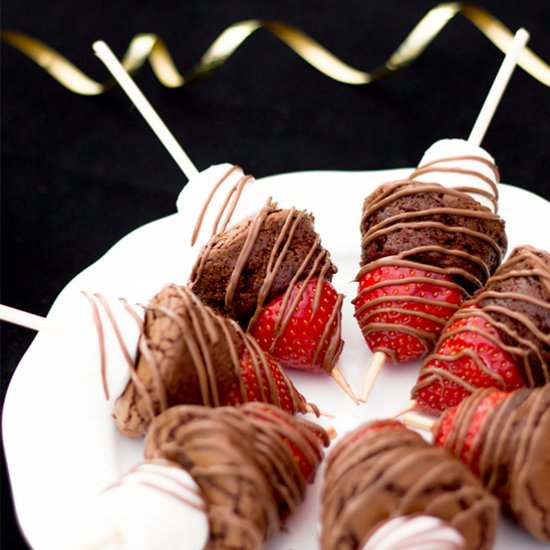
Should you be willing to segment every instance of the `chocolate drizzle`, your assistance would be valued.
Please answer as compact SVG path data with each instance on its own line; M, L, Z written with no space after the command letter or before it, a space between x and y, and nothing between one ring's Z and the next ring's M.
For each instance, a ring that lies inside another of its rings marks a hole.
M504 394L485 415L479 429L469 444L469 451L464 460L480 478L488 489L501 499L509 513L528 531L541 540L550 541L550 384L534 390L517 390L509 394ZM448 436L444 441L444 447L457 456L463 456L465 442L470 436L472 422L479 408L495 390L483 388L467 398L455 409L444 413L440 421L440 427L450 413L455 414Z
M485 492L478 480L458 461L439 449L428 444L417 434L394 423L377 422L361 426L344 437L332 450L328 457L322 496L322 517L321 549L326 550L359 549L380 523L390 518L415 514L425 514L437 517L449 523L463 535L468 549L491 549L494 539L498 509L497 501Z
M294 209L281 210L270 199L255 215L236 226L213 237L204 247L190 277L189 286L204 302L218 312L236 320L245 328L250 329L257 319L263 306L276 297L283 295L281 310L275 325L275 336L271 349L275 349L278 340L287 328L294 310L310 280L317 278L314 312L319 306L323 281L330 281L336 270L327 251L320 245L320 237L313 229L313 216L305 211ZM315 351L316 359L324 346L328 349L322 360L324 370L332 369L341 350L340 332L327 344L323 338ZM343 296L339 295L331 323L340 321Z
M464 155L460 156L455 156L438 159L423 164L416 169L408 178L414 180L419 177L427 174L448 173L476 177L490 188L490 192L477 187L463 186L457 186L453 188L458 191L472 195L478 195L486 198L491 201L493 212L498 212L498 189L494 181L500 181L500 176L498 168L492 161L477 155ZM471 161L483 164L490 168L494 175L494 179L489 178L484 174L477 170L462 168L452 163L462 164L465 161ZM452 166L442 166L442 164L447 164Z
M295 412L304 412L306 404L291 382L282 371L278 372L276 381L272 369L278 367L266 355L251 336L245 333L235 322L217 315L208 308L185 286L169 285L153 298L146 308L146 315L138 345L138 356L135 363L127 356L130 381L115 403L113 415L122 432L133 437L144 434L152 418L174 405L184 403L199 404L213 407L227 404L227 396L238 394L241 402L249 401L250 395L246 380L242 378L240 368L244 361L249 361L252 365L254 376L253 384L259 388L261 399ZM286 387L283 404L278 387ZM111 321L116 331L116 322L111 315Z
M203 407L189 406L174 407L155 418L147 435L144 454L148 458L162 458L178 462L191 474L201 488L206 499L211 526L211 543L230 548L261 548L261 541L270 537L279 521L282 525L303 499L308 479L304 478L299 465L293 455L292 447L300 452L314 475L322 457L321 445L328 445L328 437L323 429L305 420L293 417L271 406L257 403L250 403L238 408L207 409ZM248 546L246 537L255 534L256 546Z
M134 466L122 477L116 482L105 488L102 493L108 492L112 489L133 483L147 487L172 498L184 505L200 511L206 512L205 504L198 504L203 500L197 486L192 486L188 483L183 482L176 472L176 470L181 470L181 466L177 463L161 459L154 460L143 462ZM156 468L156 466L163 466L162 470Z
M450 291L457 291L465 297L483 285L501 262L506 246L503 220L458 189L448 189L438 184L413 181L413 177L429 169L430 163L413 173L411 179L384 184L365 199L361 223L362 241L362 266L356 278L359 281L373 270L387 266L410 269L410 275L405 279L385 278L374 284L361 289L353 301L357 305L355 314L364 335L381 331L396 331L415 337L425 354L432 350L440 331L428 332L414 326L375 322L372 317L381 314L391 316L396 314L411 315L429 320L441 329L458 305L437 300L430 296L389 294L370 300L363 300L366 294L378 289L384 290L394 285L431 283ZM430 306L446 308L440 316L431 316L422 310ZM402 302L415 302L419 305L412 310L400 306ZM372 351L382 351L395 360L395 350L383 348ZM415 270L429 270L431 278L416 275Z
M435 382L442 384L451 381L471 393L476 389L451 373L443 366L467 355L483 372L493 377L495 387L508 390L507 382L484 363L481 357L472 350L465 349L454 356L440 351L447 339L467 332L476 333L493 342L513 358L521 372L526 386L533 387L550 383L550 254L529 246L523 246L515 249L506 262L502 264L484 288L475 294L449 321L449 325L455 321L475 315L486 320L486 327L465 326L451 332L444 330L434 352L425 361L417 383L412 391L413 398L424 388ZM496 338L489 332L490 328L497 330L500 338Z

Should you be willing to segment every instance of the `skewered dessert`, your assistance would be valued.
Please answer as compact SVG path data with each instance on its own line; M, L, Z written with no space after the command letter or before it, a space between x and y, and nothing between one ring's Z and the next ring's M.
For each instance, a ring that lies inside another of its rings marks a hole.
M515 249L490 280L484 289L480 290L457 311L444 329L433 353L426 359L412 393L418 408L428 411L439 411L458 404L477 388L494 387L508 392L521 387L536 387L550 382L550 253L527 246L523 246Z
M159 292L148 304L136 362L129 361L130 381L115 403L113 415L120 430L128 436L144 436L152 419L168 408L181 403L206 405L212 407L236 404L256 400L271 403L293 414L311 409L274 359L262 350L252 336L244 333L235 322L216 314L202 303L186 286L169 285Z
M258 343L285 367L329 372L353 399L353 393L335 366L343 346L341 335L341 311L343 296L338 294L330 282L336 269L314 228L312 214L295 209L281 209L269 199L264 207L240 223L228 229L225 224L204 246L191 274L189 286L205 303L219 313L234 319L257 339ZM240 196L240 185L237 181L228 196ZM231 210L228 198L221 207ZM222 212L215 219L222 220Z
M446 449L466 463L475 474L482 480L483 484L503 502L505 511L512 515L521 526L534 536L544 541L550 541L550 384L533 390L522 389L507 393L493 389L479 390L462 401L460 405L445 411L434 428L434 443Z
M362 240L362 256L358 294L354 301L357 319L367 343L375 355L363 383L361 398L366 400L386 359L396 362L422 358L431 351L445 322L467 294L481 287L499 263L507 247L503 221L496 215L498 209L497 170L492 157L479 146L513 71L519 55L529 38L529 33L519 28L501 65L467 140L441 140L428 149L418 167L407 180L384 185L365 200L361 224Z
M307 483L312 482L322 457L321 446L328 446L328 436L322 428L305 420L293 417L272 406L260 403L249 403L240 407L211 409L194 406L173 407L154 419L145 442L145 458L163 458L181 464L198 483L208 504L211 536L210 543L217 548L259 548L287 518L303 499Z
M386 420L364 424L348 434L336 444L328 456L322 498L321 527L321 546L323 550L361 549L381 523L389 519L417 514L436 516L458 530L465 540L467 549L490 549L494 539L498 509L498 501L484 490L479 481L464 465L447 453L425 442L420 435L407 429L398 421Z

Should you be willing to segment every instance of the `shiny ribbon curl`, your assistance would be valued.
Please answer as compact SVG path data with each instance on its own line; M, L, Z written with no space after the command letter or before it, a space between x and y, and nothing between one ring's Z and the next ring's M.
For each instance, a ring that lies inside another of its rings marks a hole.
M123 66L131 73L136 73L148 60L155 75L162 85L169 88L179 88L196 79L207 75L223 64L252 34L261 29L268 31L282 41L301 58L327 77L342 83L359 86L368 84L398 71L416 60L434 39L455 16L461 14L480 30L504 54L513 38L513 33L489 12L475 5L459 2L446 2L433 7L416 25L397 49L383 65L370 72L357 69L345 63L302 31L290 25L279 21L254 19L237 22L226 28L210 46L192 69L185 74L179 72L165 43L159 36L151 33L138 34L131 41L122 61ZM13 30L2 30L1 39L34 61L63 86L74 93L91 96L102 94L114 85L112 79L103 84L90 78L57 51L40 41L21 32ZM530 75L544 85L550 87L550 66L530 49L524 48L516 63Z

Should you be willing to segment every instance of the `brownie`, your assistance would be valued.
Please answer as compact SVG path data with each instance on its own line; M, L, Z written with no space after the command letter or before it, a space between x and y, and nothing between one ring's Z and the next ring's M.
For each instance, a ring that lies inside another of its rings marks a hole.
M329 281L337 269L331 262L327 251L321 246L319 237L314 228L314 217L306 212L293 209L280 209L269 201L257 214L224 232L217 234L205 245L193 269L189 284L194 293L206 304L219 313L237 320L244 327L259 307L260 291L267 281L269 291L261 299L264 304L284 293L297 275L304 279L309 274L322 275ZM244 259L244 264L239 266L238 258ZM230 290L232 277L236 285ZM277 260L277 268L272 269Z
M253 338L243 332L236 322L218 315L205 305L185 286L169 285L156 295L147 306L143 330L139 341L135 372L121 395L115 402L113 415L120 430L131 437L144 435L152 419L166 409L179 404L195 404L213 407L228 404L227 400L247 401L261 386L265 391L263 401L279 403L279 393L285 385L285 396L293 412L304 411L305 402L285 374L270 362ZM246 352L255 369L244 380L241 375L241 361Z
M497 268L507 247L504 220L466 194L456 190L445 188L437 184L428 184L406 180L383 184L364 200L361 224L362 242L362 265L392 256L421 264L445 269L470 293L484 285L488 278Z
M505 325L509 330L500 330L503 343L510 348L529 386L537 386L550 382L550 375L548 368L550 361L550 253L528 246L516 248L493 279L491 279L485 289L476 296L478 307L487 310L495 323Z
M382 421L362 425L339 441L328 456L322 498L321 531L321 549L326 550L359 550L378 525L390 518L420 514L432 515L447 522L461 533L469 549L490 549L494 541L498 511L498 501L486 491L467 467L444 450L430 445L419 435L395 421Z

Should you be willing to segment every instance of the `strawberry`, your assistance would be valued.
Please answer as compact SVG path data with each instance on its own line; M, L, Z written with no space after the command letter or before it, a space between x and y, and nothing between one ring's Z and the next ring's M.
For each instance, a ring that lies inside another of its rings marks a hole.
M525 386L525 382L514 360L503 347L501 333L486 318L482 316L475 306L468 306L446 326L433 354L424 363L417 383L412 392L419 408L429 411L442 411L449 407L456 406L477 388L496 388L508 392Z
M306 282L300 281L293 285L287 293L277 297L263 307L250 327L250 331L262 348L272 354L283 367L302 369L317 372L323 370L330 372L334 367L343 347L341 336L341 312L342 296L337 293L330 282L314 277Z
M426 269L389 265L381 265L360 274L358 295L353 301L355 308L355 314L369 348L374 352L382 352L395 362L402 362L421 358L430 352L446 322L464 301L464 291L447 275Z
M276 360L267 353L261 352L265 359L265 363L261 360L260 353L256 354L256 361L253 360L250 352L246 351L242 354L240 361L240 384L235 384L232 389L222 397L222 405L233 406L249 401L259 401L272 404L291 414L306 411L306 403L304 397L299 393L280 367ZM242 396L241 386L246 394Z
M469 421L467 426L455 426L457 417L458 407L453 407L445 411L434 428L434 444L440 447L445 448L471 468L474 473L479 474L479 460L481 452L481 448L478 444L478 436L486 419L500 402L507 398L509 393L496 390L488 392L480 401L475 408L472 415L468 417ZM450 436L453 429L459 429L462 434L466 433L460 438L451 439ZM460 442L461 446L457 447Z
M251 403L242 407L241 411L248 416L256 418L272 427L280 438L288 447L304 479L309 483L313 483L317 469L322 459L321 446L328 447L330 440L325 430L316 424L303 419L292 417L278 409L263 403Z

